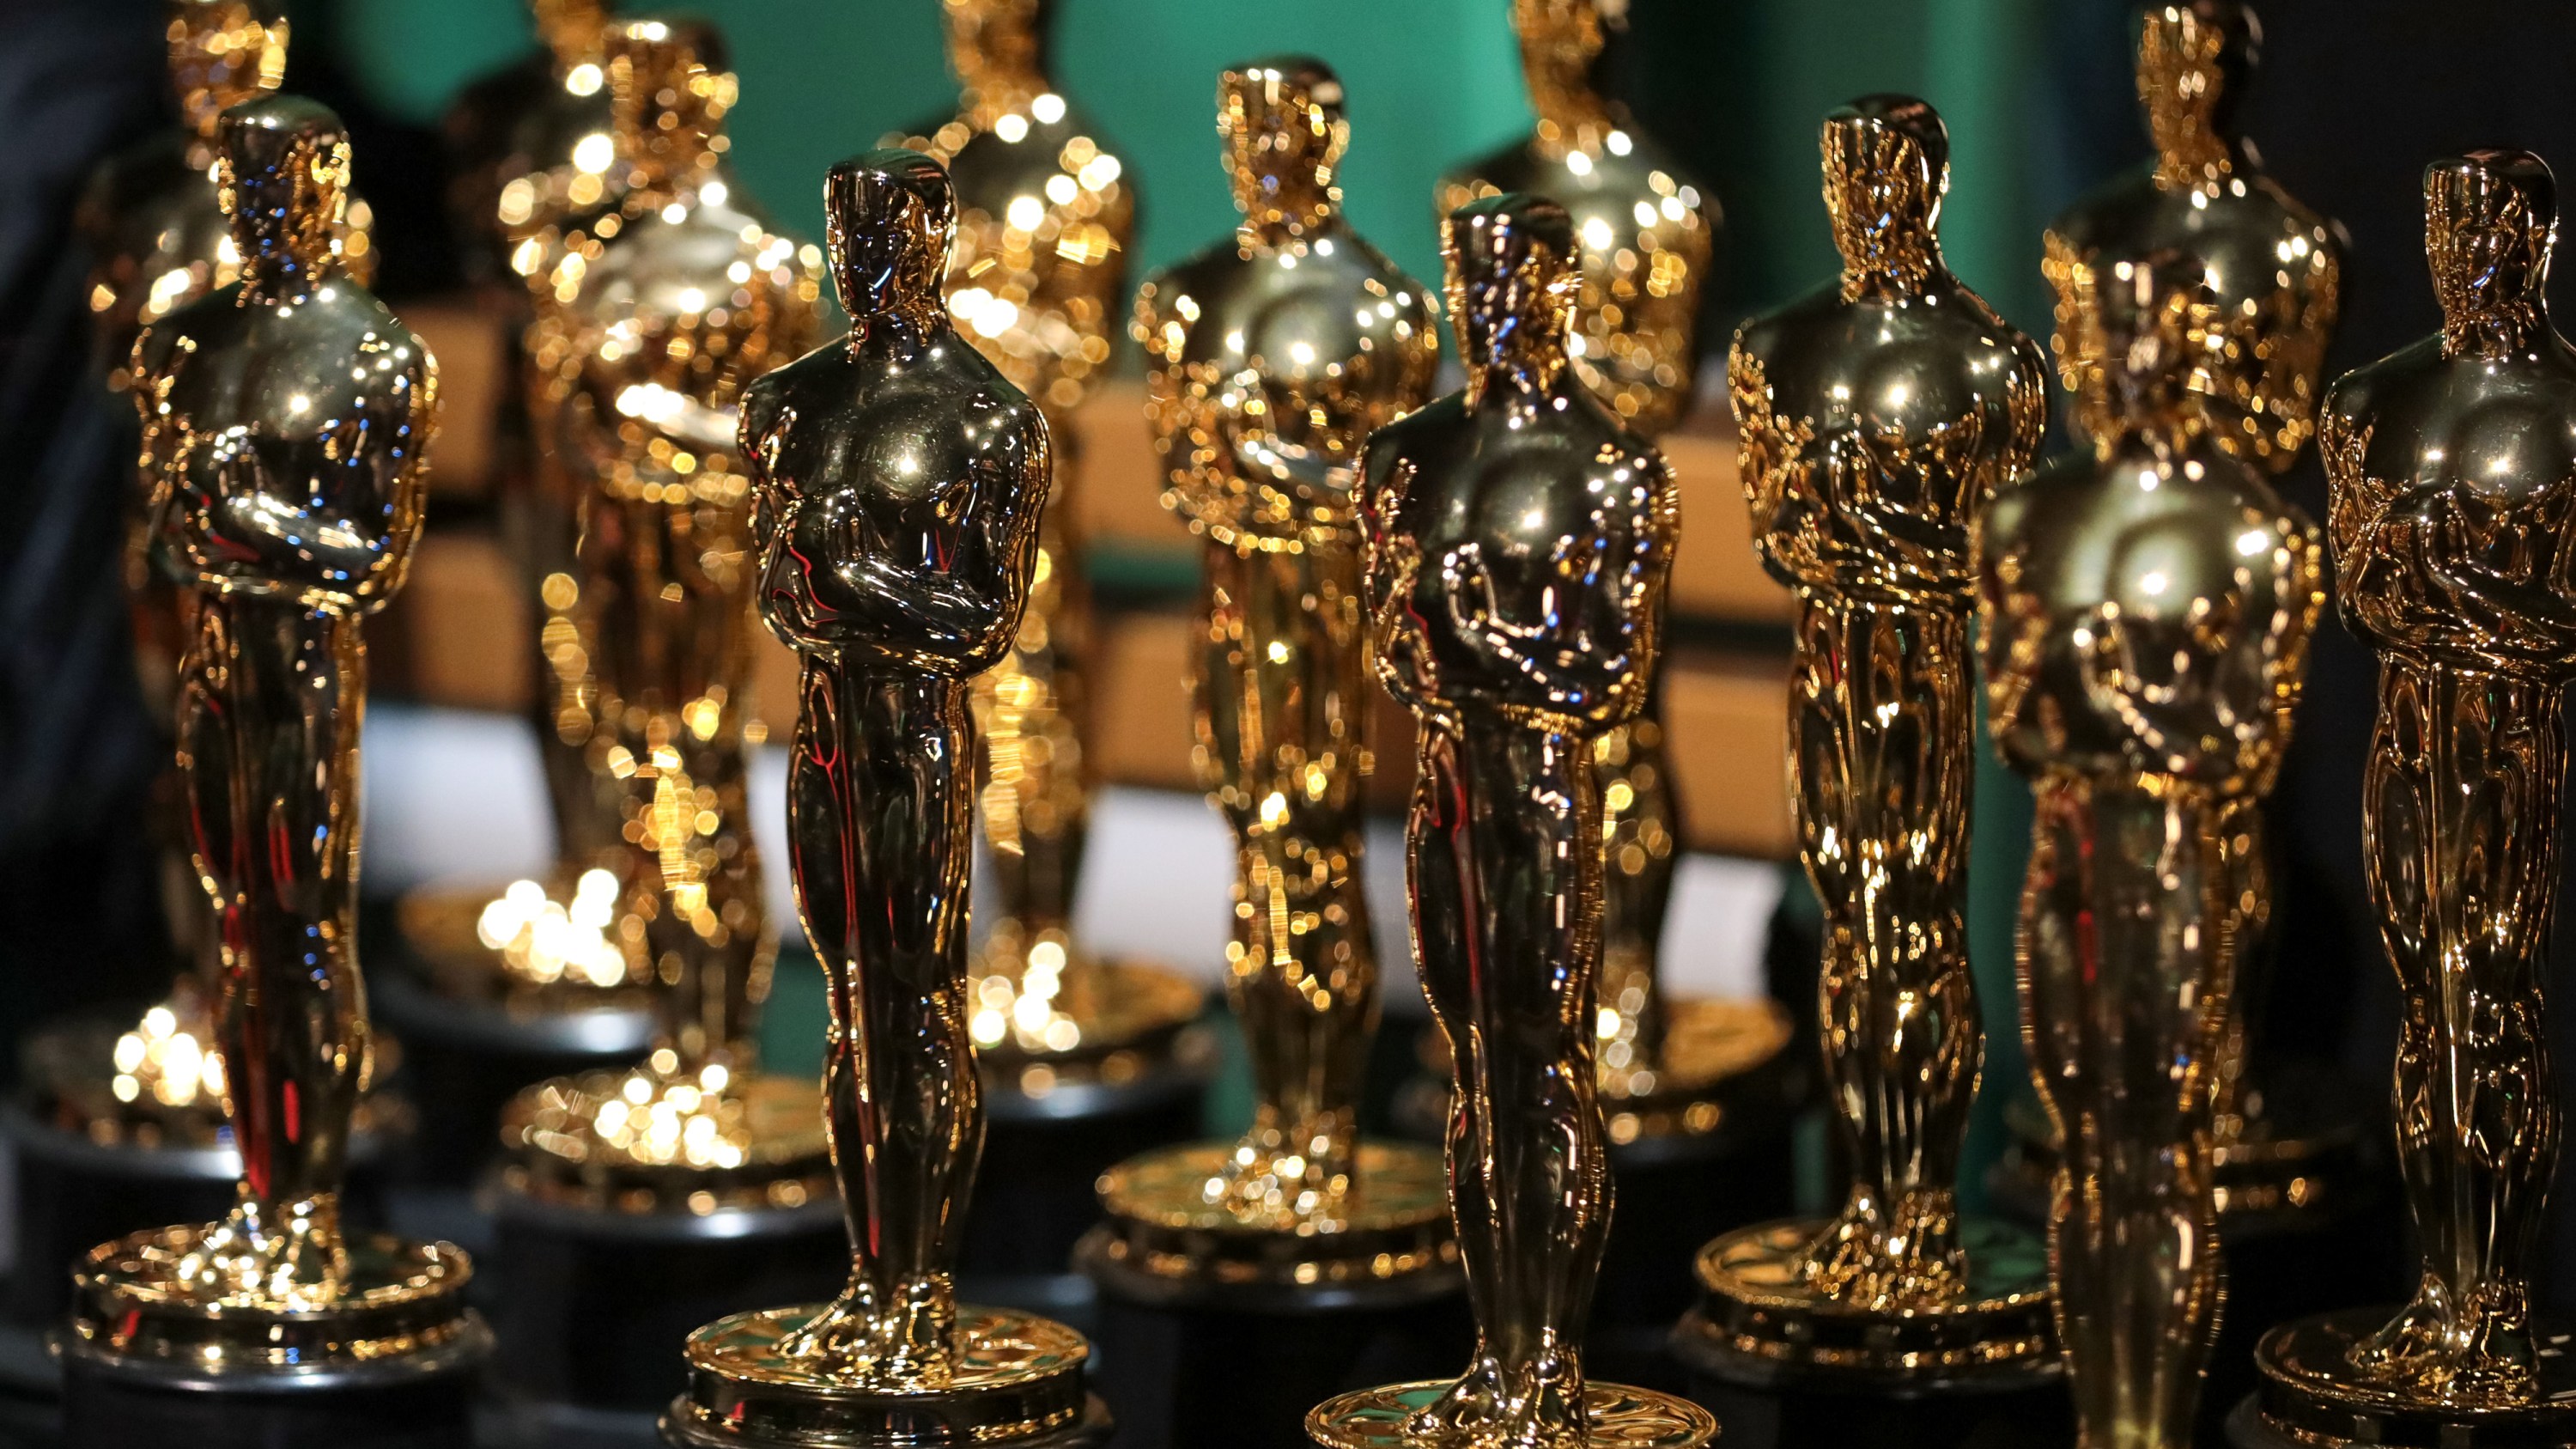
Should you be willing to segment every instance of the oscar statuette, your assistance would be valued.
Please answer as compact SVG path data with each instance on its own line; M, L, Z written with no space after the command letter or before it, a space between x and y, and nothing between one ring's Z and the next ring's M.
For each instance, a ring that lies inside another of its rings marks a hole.
M463 1190L490 1163L502 1109L518 1091L540 1080L630 1064L651 1049L655 1024L647 989L593 948L615 889L619 814L587 746L595 682L570 611L577 601L580 486L542 445L531 414L550 389L527 351L541 295L533 285L562 254L566 228L617 213L628 168L618 160L605 49L611 22L601 0L530 0L538 48L466 87L442 121L453 178L447 193L477 311L498 318L506 385L490 420L500 536L537 623L526 638L535 681L528 708L554 834L554 864L536 877L504 882L488 876L424 883L396 902L393 947L376 978L377 1011L406 1041L406 1078L426 1106L410 1168L422 1182Z
M2576 1378L2565 1352L2567 1328L2532 1309L2545 1197L2556 1166L2561 1125L2546 1045L2542 976L2558 878L2565 749L2561 701L2576 643L2564 516L2576 497L2576 358L2547 315L2544 291L2557 222L2554 178L2536 155L2478 150L2434 163L2424 174L2426 252L2443 319L2440 333L2339 379L2326 393L2317 433L2330 484L2329 529L2343 622L2379 655L2378 715L2361 791L2366 876L2402 1001L2390 1104L2397 1161L2421 1261L2418 1284L2404 1306L2345 1310L2273 1327L2255 1350L2261 1385L2227 1422L2232 1441L2247 1449L2364 1444L2449 1449L2576 1443Z
M221 953L212 1025L229 1128L242 1165L235 1205L221 1222L150 1229L94 1248L80 1266L66 1335L66 1430L82 1444L182 1441L214 1426L286 1447L388 1443L385 1415L399 1414L403 1445L464 1444L468 1388L490 1336L463 1298L473 1267L453 1246L343 1231L341 1191L372 1046L356 954L358 747L367 685L360 622L400 586L420 525L437 374L428 350L344 270L334 247L351 161L338 117L310 100L269 95L221 113L213 171L240 269L237 280L150 322L135 344L130 381L142 422L148 537L198 595L175 719L195 872L211 899Z
M2090 446L1999 490L1979 525L1979 627L1992 733L2005 759L2031 779L2038 804L2017 935L2019 992L2033 1080L2059 1141L2048 1223L2057 1321L2082 1449L2188 1449L2196 1443L2202 1383L2221 1317L2219 1069L2231 1028L2236 973L2266 897L2261 806L2285 746L2324 589L2316 528L2271 489L2260 464L2216 435L2252 352L2228 346L2225 330L2238 313L2217 295L2201 256L2169 249L2134 259L2072 262L2063 276L2062 343L2090 360L2082 375Z
M1989 1420L2025 1423L2056 1370L2043 1254L2035 1237L2004 1222L1962 1216L1956 1183L1984 1042L1962 924L1973 713L1968 635L1975 586L1969 534L1993 490L2028 469L2046 422L2046 364L2039 351L1945 268L1936 231L1948 179L1947 132L1931 107L1911 98L1881 94L1833 111L1821 126L1825 203L1844 268L1836 280L1742 327L1730 361L1730 387L1758 550L1797 600L1787 763L1803 858L1826 919L1818 1007L1826 1079L1852 1177L1834 1217L1760 1224L1715 1239L1698 1256L1702 1299L1673 1343L1728 1416L1775 1422L1779 1444L1900 1434L1924 1446L1975 1436Z
M1582 1342L1613 1206L1595 1054L1603 856L1592 741L1642 708L1657 662L1664 592L1679 531L1677 492L1661 455L1592 397L1568 366L1568 323L1577 281L1574 226L1564 207L1517 193L1467 204L1443 226L1449 301L1468 385L1368 437L1355 498L1369 636L1377 676L1418 718L1407 859L1414 957L1456 1072L1446 1144L1447 1187L1478 1335L1466 1371L1455 1379L1362 1388L1316 1406L1305 1425L1321 1449L1455 1449L1603 1445L1696 1449L1717 1432L1707 1411L1663 1394L1585 1378Z
M2078 265L2101 275L2164 251L2198 265L2220 308L2210 336L2214 392L2187 392L2213 443L2276 477L2302 462L2313 435L2322 361L2339 310L2341 229L2302 206L2267 175L2236 121L2256 68L2262 34L2252 10L2237 0L2178 0L2148 6L2140 26L2136 82L2157 154L2150 163L2090 194L2049 228L2043 269L2059 296L2058 360L2080 434L2094 438L2129 425L2094 399L2096 374L2114 364L2068 323L2078 304L2069 292ZM2251 1331L2329 1306L2339 1277L2394 1248L2394 1194L2379 1189L2387 1165L2366 1090L2324 1062L2267 1053L2258 1045L2275 955L2298 950L2268 928L2268 896L2257 893L2256 914L2236 940L2234 1014L2206 1078L2214 1095L2214 1189L2231 1258L2227 1339L2211 1363L2225 1390L2210 1400L2222 1408L2251 1386ZM2016 1097L2006 1108L2015 1143L1992 1181L1996 1197L2026 1216L2045 1215L2056 1148L2049 1119L2034 1101ZM2195 352L2165 361L2183 369L2199 363Z
M1601 1269L1589 1345L1596 1359L1640 1375L1662 1359L1665 1332L1690 1301L1690 1279L1673 1268L1715 1234L1790 1210L1791 1018L1776 1001L1677 996L1662 981L1662 938L1680 844L1682 811L1666 749L1660 690L1651 690L1643 712L1597 738L1593 768L1602 794L1605 898L1598 1029L1601 1095L1624 1212ZM1436 202L1442 216L1475 199L1514 191L1545 196L1567 208L1576 228L1579 281L1568 338L1576 378L1629 429L1652 441L1681 423L1692 406L1699 370L1697 322L1721 223L1716 200L1656 138L1640 129L1612 92L1631 40L1627 5L1612 0L1509 0L1535 126L1532 132L1441 181Z
M1207 1077L1184 1030L1205 1008L1200 986L1164 965L1095 955L1072 928L1093 793L1090 686L1094 638L1076 500L1081 474L1076 417L1104 378L1125 307L1138 207L1135 177L1046 70L1057 7L1051 0L942 0L948 60L962 88L958 113L894 143L924 151L950 170L960 222L944 285L954 325L1047 415L1055 469L1029 599L1010 652L975 684L972 700L980 744L977 818L996 897L971 964L969 1022L988 1090L983 1182L966 1225L960 1270L993 1294L1049 1310L1088 1299L1091 1285L1067 1266L1079 1237L1101 1218L1093 1185L1101 1171L1134 1154L1196 1135Z
M557 263L532 336L549 389L538 442L580 490L580 528L565 608L590 681L583 737L595 791L618 823L573 899L566 973L646 988L657 1012L651 1050L638 1065L539 1082L502 1110L495 1267L512 1290L496 1314L502 1380L532 1415L618 1413L646 1424L682 1382L676 1357L689 1332L712 1316L829 1288L839 1278L840 1249L824 1125L809 1086L759 1069L755 1033L775 951L749 819L745 720L754 633L753 495L735 434L745 386L808 344L816 329L818 280L790 240L767 231L715 162L736 87L715 32L698 22L632 21L611 29L604 46L625 199Z
M59 1391L59 1367L41 1341L70 1305L70 1269L97 1241L158 1224L219 1216L230 1207L242 1167L224 1135L223 1070L211 1019L219 969L212 909L190 860L182 782L173 747L152 787L141 829L158 853L161 914L167 945L140 973L169 977L167 992L138 1014L89 1014L45 1024L25 1039L18 1096L0 1109L0 1126L14 1155L11 1271L0 1291L0 1382L46 1397ZM171 0L165 10L168 73L180 125L112 155L91 180L74 219L94 258L89 299L100 370L112 391L130 392L133 343L143 325L239 276L241 256L230 236L212 173L222 111L275 91L284 68L289 26L276 8L237 0ZM180 659L194 630L195 594L140 526L141 491L130 498L123 580L138 682L154 726L169 737L177 708ZM376 1219L389 1151L410 1125L401 1102L371 1091L359 1104L343 1207L353 1221ZM334 238L345 268L363 284L373 267L364 206L354 196ZM139 420L123 403L106 413L129 460L140 448ZM382 1078L393 1053L380 1036L372 1075Z
M1349 139L1340 79L1311 57L1280 57L1230 67L1218 84L1219 133L1242 222L1234 234L1148 281L1137 298L1133 332L1148 354L1148 417L1167 471L1163 501L1201 541L1204 571L1193 695L1201 779L1237 844L1237 868L1226 984L1251 1067L1255 1120L1239 1141L1173 1147L1118 1164L1100 1179L1108 1222L1083 1242L1079 1262L1102 1288L1105 1388L1135 1441L1161 1449L1224 1434L1295 1446L1301 1414L1371 1356L1408 1356L1454 1325L1458 1275L1436 1152L1419 1144L1362 1140L1358 1123L1362 1076L1379 1011L1379 980L1361 871L1368 704L1352 488L1361 440L1429 399L1438 346L1432 298L1343 220L1334 172ZM1221 1363L1249 1335L1283 1336L1272 1320L1285 1313L1312 1346L1291 1353L1255 1387L1226 1380Z
M768 1449L1093 1449L1109 1435L1108 1413L1084 1386L1089 1346L1078 1332L1032 1313L959 1305L951 1282L983 1138L982 1091L968 1019L967 907L974 840L972 680L1002 661L1019 630L1035 569L1052 462L1043 412L951 327L941 287L958 226L955 195L940 164L914 151L887 148L835 165L824 182L831 270L852 331L753 384L742 399L739 450L755 502L756 596L770 627L802 656L801 704L787 780L791 865L807 935L825 966L830 1020L821 1102L848 1235L847 1286L832 1301L734 1314L698 1329L686 1343L689 1383L662 1419L670 1444Z

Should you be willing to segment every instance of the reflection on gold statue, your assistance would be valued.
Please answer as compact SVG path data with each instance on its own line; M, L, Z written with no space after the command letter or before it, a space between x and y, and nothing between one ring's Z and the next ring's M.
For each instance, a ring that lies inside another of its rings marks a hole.
M956 223L955 197L939 164L911 150L877 150L834 167L825 183L832 271L853 327L848 336L762 378L744 401L741 440L758 496L759 603L772 628L803 655L802 703L788 782L792 863L805 927L826 969L831 1023L822 1094L853 1254L851 1283L836 1302L733 1315L691 1335L692 1389L674 1402L664 1432L686 1445L912 1443L933 1423L943 1442L1005 1443L1086 1422L1085 1340L1058 1324L1019 1312L958 1307L950 1279L983 1136L983 1102L967 1020L966 914L972 849L971 679L1004 656L1022 620L1049 482L1049 438L1041 412L951 328L940 286Z
M1614 47L1625 39L1627 6L1607 0L1513 0L1511 12L1536 125L1533 134L1441 181L1436 201L1443 216L1474 198L1516 191L1544 195L1567 207L1575 223L1581 276L1568 346L1578 379L1631 429L1652 440L1682 420L1692 405L1698 358L1696 322L1720 221L1716 204L1654 139L1638 129L1604 84ZM1595 771L1604 802L1605 898L1599 1058L1615 1135L1708 1130L1718 1115L1708 1089L1786 1043L1777 1015L1756 1005L1666 999L1659 980L1660 942L1677 854L1677 814L1657 699L1644 714L1603 734L1595 743Z
M2115 364L2082 345L2067 299L2072 266L2089 261L2100 269L2169 249L2199 262L2218 305L2207 344L2228 354L2213 383L2220 391L2200 401L2217 444L2275 474L2290 466L2312 435L2319 374L2339 307L2340 246L2335 229L2264 174L2252 144L2238 132L2235 119L2258 58L2261 30L2252 11L2237 0L2177 0L2147 8L2139 45L2137 84L2158 155L2151 167L2092 194L2056 222L2046 234L2043 269L2059 293L2057 352L2064 383L2077 392L2076 423L2094 439L2119 432L2125 420L2105 412L2107 391L2091 384L2099 369Z
M1844 269L1837 280L1742 328L1730 362L1730 385L1757 544L1770 571L1795 591L1797 644L1790 687L1790 776L1806 869L1826 914L1819 1008L1827 1078L1854 1170L1845 1204L1830 1223L1757 1227L1716 1240L1701 1255L1711 1327L1721 1343L1760 1357L1876 1368L1920 1352L1953 1366L2035 1364L2048 1348L2035 1256L2000 1224L1978 1225L1996 1260L1979 1264L1955 1198L1957 1170L1983 1052L1962 916L1973 727L1967 635L1974 575L1968 535L1996 487L2027 469L2044 429L2046 369L2038 350L1944 267L1935 230L1947 181L1947 132L1929 106L1906 96L1869 96L1831 114L1821 128L1825 201ZM1816 1322L1849 1318L1890 1326L1858 1347L1808 1335Z
M2339 307L2340 233L2265 177L2251 143L2239 134L2234 120L2258 60L2260 29L2252 11L2235 0L2191 0L2148 7L2140 33L2136 81L2158 152L2156 161L2085 198L2050 227L2043 270L2059 294L2057 349L2061 379L2076 392L2075 419L2096 440L2131 427L2101 376L2106 369L2139 364L2102 352L2100 334L2077 326L2079 267L2099 277L2163 253L2196 266L2217 304L2202 345L2162 359L2176 374L2201 369L2190 400L2214 444L2275 475L2291 467L2313 432L2319 373ZM2261 963L2259 919L2231 940L2238 1007L2208 1078L2216 1099L2217 1193L2222 1213L2321 1206L2351 1185L2333 1169L2339 1148L2359 1141L2362 1121L2338 1110L2332 1091L2296 1090L2288 1079L2250 1069L2246 1011L2265 998L2264 983L2247 974ZM2055 1148L2038 1138L2044 1123L2015 1111L2026 1159L2042 1167Z
M1676 489L1660 455L1587 394L1567 366L1568 316L1575 286L1573 225L1565 209L1544 199L1512 194L1464 206L1444 226L1449 295L1468 385L1369 438L1359 498L1371 643L1378 675L1420 721L1408 860L1416 964L1457 1067L1447 1139L1450 1196L1480 1338L1472 1363L1457 1382L1361 1390L1318 1407L1307 1428L1328 1449L1386 1446L1699 1445L1716 1431L1706 1411L1657 1393L1585 1381L1581 1339L1610 1218L1611 1194L1593 1058L1601 899L1600 802L1590 768L1591 739L1640 709L1656 668L1664 590L1679 529Z
M281 8L264 0L172 0L165 6L169 72L182 126L114 156L91 181L75 221L96 259L89 298L102 363L112 389L128 391L133 344L141 327L239 277L242 261L212 179L222 112L275 91L285 70L289 29ZM219 1077L210 1016L216 946L208 906L187 856L182 785L173 772L155 782L151 831L164 853L164 906L172 933L172 964L204 979L183 976L133 1031L138 1047L118 1046L119 1058L77 1064L73 1095L93 1080L105 1080L128 1111L106 1106L88 1130L116 1134L171 1129L189 1139L220 1127L220 1089L180 1093L191 1053ZM138 529L130 530L124 574L137 663L146 704L164 728L173 722L179 660L195 631L195 597L177 567ZM344 272L363 285L374 272L366 207L353 193L333 230L333 248ZM173 1069L138 1077L121 1059L137 1050Z
M790 240L772 235L731 196L710 144L736 92L714 32L690 22L634 21L611 32L606 50L619 150L630 186L620 212L591 224L592 239L559 259L533 333L547 391L540 443L582 491L576 571L556 588L591 690L580 716L559 715L558 731L585 749L595 790L614 807L619 839L601 859L617 890L589 913L578 890L567 919L602 939L588 955L622 957L626 979L655 983L662 1010L656 1049L640 1069L530 1088L505 1114L504 1130L534 1191L559 1177L598 1191L604 1175L693 1168L792 1207L823 1166L819 1127L791 1082L755 1076L752 1027L774 950L747 813L744 719L751 654L751 497L734 440L743 387L812 339L819 285Z
M2496 1430L2554 1444L2576 1433L2561 1356L2542 1354L2530 1300L2545 1201L2562 1131L2542 1020L2541 974L2556 891L2565 753L2561 699L2576 653L2576 588L2567 581L2567 513L2576 503L2576 358L2547 317L2544 287L2557 223L2554 179L2530 153L2485 150L2435 163L2425 172L2426 249L2444 320L2441 333L2340 379L2328 393L2320 426L2342 618L2381 655L2378 721L2361 789L2368 882L2403 998L2392 1101L2398 1160L2423 1258L2420 1288L2404 1309L2339 1313L2275 1328L2257 1349L2265 1416L2308 1442L2414 1442Z
M2086 1449L2187 1449L2220 1300L2214 1077L2243 939L2262 919L2261 808L2288 736L2311 630L2324 600L2316 529L2216 438L2203 400L2230 398L2224 313L2198 257L2169 253L2069 268L2062 317L2086 357L2087 412L2119 427L2094 432L2094 445L2000 491L1981 523L1980 635L1994 738L2007 759L2033 779L2038 804L2018 935L2022 1009L2034 1080L2062 1141L2050 1211L2056 1318Z
M450 210L470 278L498 285L476 290L477 309L499 312L509 333L509 369L526 386L501 401L491 421L502 534L543 626L530 639L541 684L530 704L556 837L555 865L540 879L514 881L496 895L488 881L430 885L407 894L398 910L402 935L442 991L470 1000L498 998L514 1013L629 1005L634 997L601 888L616 879L600 862L614 857L621 820L594 778L584 725L595 686L570 611L576 601L582 484L542 448L530 415L555 391L551 375L529 376L538 284L563 253L566 230L617 212L627 186L615 143L605 49L611 21L602 0L530 0L531 16L541 45L534 53L467 86L442 121L451 165Z
M1289 56L1231 67L1218 84L1219 129L1242 223L1235 235L1150 280L1138 296L1133 330L1149 356L1148 415L1168 476L1163 499L1204 541L1203 628L1193 687L1200 778L1236 838L1238 859L1227 987L1251 1060L1256 1120L1232 1150L1196 1146L1120 1167L1104 1183L1113 1219L1172 1217L1210 1235L1248 1230L1301 1237L1299 1282L1350 1271L1386 1275L1381 1233L1439 1237L1438 1170L1431 1153L1387 1143L1360 1150L1357 1118L1363 1068L1379 1010L1377 970L1360 872L1367 712L1352 485L1360 441L1428 399L1438 350L1430 297L1343 221L1333 174L1349 138L1340 80L1318 60ZM1405 1253L1400 1270L1434 1266L1438 1254Z
M1069 1070L1093 1075L1137 1070L1143 1050L1168 1041L1200 1009L1200 993L1185 979L1151 966L1097 960L1072 936L1071 921L1088 828L1091 785L1085 676L1091 644L1090 607L1072 496L1077 479L1074 416L1107 372L1136 222L1135 185L1088 118L1057 89L1043 68L1053 7L1044 0L943 0L949 61L963 88L960 113L929 136L904 139L948 167L959 203L959 242L949 260L945 291L956 326L1046 413L1055 445L1055 484L1041 523L1040 555L1020 629L1001 664L976 680L973 705L981 745L980 812L999 907L973 969L970 1026L982 1058L1006 1080L1053 1083Z
M400 586L422 518L424 452L435 420L436 367L423 344L345 273L332 248L351 159L337 116L302 98L266 97L226 111L217 130L216 181L242 268L239 280L150 324L132 354L151 535L201 597L182 677L177 726L196 868L213 901L223 956L215 1022L228 1118L243 1167L237 1207L222 1223L151 1230L93 1250L79 1274L73 1352L113 1361L176 1360L216 1374L415 1355L412 1364L479 1351L483 1330L460 1303L470 1266L452 1246L343 1237L338 1208L350 1132L370 1054L363 988L355 957L359 738L366 694L360 621Z

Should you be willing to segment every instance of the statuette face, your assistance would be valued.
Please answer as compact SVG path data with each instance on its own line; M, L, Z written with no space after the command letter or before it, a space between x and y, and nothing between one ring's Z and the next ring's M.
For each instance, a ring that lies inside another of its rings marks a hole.
M1691 406L1697 367L1696 319L1720 221L1717 204L1657 141L1637 129L1602 86L1607 48L1625 39L1626 5L1609 0L1512 0L1511 13L1536 124L1532 137L1478 160L1440 183L1437 200L1444 217L1469 201L1515 191L1550 197L1568 209L1580 263L1569 333L1569 362L1588 389L1625 424L1652 438L1679 422Z
M2235 120L2257 65L2262 33L2252 11L2237 0L2173 0L2148 6L2141 28L2136 76L2158 157L2150 166L2095 191L2051 225L2043 269L2061 296L2056 346L2063 383L2079 395L2075 420L2089 437L2115 432L2121 420L2086 403L2090 378L2119 361L2093 353L2069 316L2070 267L2085 263L2099 275L2167 249L2198 259L2216 301L2208 344L2229 354L2212 375L2224 390L2201 403L2217 443L2275 474L2289 467L2313 435L2323 359L2340 306L2341 228L2306 208L2264 173L2259 156Z

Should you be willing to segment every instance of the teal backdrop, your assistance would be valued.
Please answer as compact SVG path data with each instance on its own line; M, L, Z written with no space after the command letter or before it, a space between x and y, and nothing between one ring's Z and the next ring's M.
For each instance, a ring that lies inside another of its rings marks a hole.
M1713 348L1738 319L1820 282L1836 268L1818 196L1816 121L1858 94L1902 90L1932 101L1950 126L1953 184L1941 227L1951 267L2025 330L2045 339L2051 316L2038 265L2041 227L2083 187L2143 152L2127 80L2126 8L2115 0L1635 0L1630 99L1641 123L1694 165L1727 212L1706 324ZM1212 127L1214 77L1228 63L1292 50L1320 55L1346 80L1353 139L1341 179L1352 222L1424 280L1439 275L1432 187L1439 174L1524 132L1531 122L1504 0L1059 0L1055 77L1125 160L1142 193L1144 222L1135 277L1223 236L1235 222ZM828 165L894 131L946 115L956 98L941 52L938 0L702 0L688 8L725 28L742 82L733 158L746 188L792 231L820 237L819 179ZM345 69L394 117L431 124L466 82L523 54L533 42L523 0L306 0ZM1999 1141L2000 1101L2026 1087L2012 985L2012 929L2031 816L2028 791L1979 748L1968 934L1988 1031L1985 1082L1964 1186L1974 1204ZM783 999L779 1028L805 1015Z

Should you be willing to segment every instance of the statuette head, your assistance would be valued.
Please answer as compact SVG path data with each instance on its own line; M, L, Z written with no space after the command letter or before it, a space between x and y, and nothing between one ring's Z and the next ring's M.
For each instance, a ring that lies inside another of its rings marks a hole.
M556 57L559 66L565 68L596 59L603 49L610 20L610 7L606 0L531 0L532 21L539 38Z
M610 27L604 44L612 102L612 128L620 154L630 168L634 185L645 190L665 186L710 166L725 147L723 123L739 92L720 33L704 21L645 19Z
M1301 234L1334 212L1340 199L1332 177L1349 139L1342 84L1330 67L1310 57L1288 56L1236 65L1223 72L1218 93L1218 126L1236 202L1251 230L1260 235Z
M331 262L333 231L343 214L351 167L350 150L341 121L328 107L300 96L267 95L224 112L218 127L217 185L235 245L244 260L245 277L255 289L268 290L290 277L312 278Z
M1909 290L1921 284L1939 265L1936 225L1948 184L1947 128L1930 105L1912 97L1889 94L1864 97L1827 115L1820 132L1825 201L1836 246L1843 259L1847 294L1856 285L1892 283Z
M857 322L895 314L916 319L941 309L941 282L957 223L956 200L948 173L933 158L902 148L885 148L865 153L833 166L825 179L826 239L833 276L844 310Z
M1563 365L1565 340L1579 276L1572 221L1564 208L1546 198L1514 193L1480 199L1454 211L1442 224L1448 300L1473 390L1481 373L1499 367L1549 376Z
M2168 186L2207 186L2233 171L2238 146L2236 119L2246 84L2258 62L2262 31L2253 13L2237 0L2180 0L2148 7L2141 29L2136 80L2158 156L2158 179Z
M2556 229L2554 177L2545 162L2529 152L2481 149L2434 163L2425 171L2426 250L2436 293L2444 312L2445 352L2493 355L2516 348L2540 326L2546 314L2545 286Z

